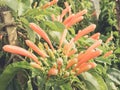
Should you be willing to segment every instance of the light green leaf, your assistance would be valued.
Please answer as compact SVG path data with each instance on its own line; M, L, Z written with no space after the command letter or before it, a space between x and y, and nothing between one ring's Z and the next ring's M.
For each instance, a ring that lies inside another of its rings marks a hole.
M114 82L118 85L120 85L120 71L114 68L110 68L108 71L108 77Z
M61 23L57 21L52 22L54 21L45 21L44 24L46 24L50 29L54 31L63 32L63 31L65 28L65 26Z
M59 90L73 90L70 83L66 83L66 84L60 86L61 89Z
M27 83L27 87L26 90L33 90L31 80L30 78Z
M117 49L113 52L119 54L120 54L120 48L118 46Z
M65 28L65 26L61 23L57 21L54 21L54 22L56 26L59 31L59 32L63 32L63 31Z
M102 77L103 76L98 75L97 73L93 71L94 72L91 72L93 76L94 76L100 86L100 90L108 90L107 86L105 82Z
M18 13L18 17L19 16L26 12L30 7L31 9L31 5L30 0L13 0L15 1L11 0L5 0L6 5L11 8L11 9L17 13Z
M109 58L108 60L109 56L108 58L98 57L98 58L95 59L96 61L102 63L106 63L110 65L111 65L111 60Z
M100 90L100 86L97 80L93 75L88 72L86 72L82 74L82 76L85 82L87 89L90 90ZM90 88L91 88L92 89L90 89Z
M108 88L108 90L120 90L118 89L117 88L114 82L113 82L107 77L103 78L105 79L106 84Z
M60 32L54 31L50 31L49 34L51 38L51 40L57 43L58 44L62 35Z
M5 4L9 6L7 7L9 7L15 11L16 12L17 12L19 4L19 1L17 0L12 1L14 0L4 0Z
M84 80L84 82L86 85L86 90L99 90L97 89L96 88L90 81Z

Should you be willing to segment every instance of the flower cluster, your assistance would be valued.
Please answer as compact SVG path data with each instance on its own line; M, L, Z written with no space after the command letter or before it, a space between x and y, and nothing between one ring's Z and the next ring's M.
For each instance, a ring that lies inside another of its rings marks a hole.
M63 42L66 38L67 33L69 28L76 23L81 21L83 19L83 15L87 13L87 10L83 10L75 14L71 14L71 9L67 2L65 2L65 4L66 8L63 10L61 15L59 15L56 19L53 14L52 17L53 22L55 20L59 21L64 24L66 28L65 29L63 32L61 39L60 37L60 42L58 46L58 48L54 48L51 41L48 36L44 30L34 23L30 23L29 25L31 29L39 35L40 35L40 37L44 39L47 43L43 44L41 43L44 49L41 49L31 41L29 40L25 40L26 45L34 51L40 56L38 57L34 54L18 46L8 45L3 46L3 50L10 53L22 55L32 59L34 61L30 62L30 65L35 68L40 69L40 71L45 72L49 77L52 76L56 76L67 77L71 75L76 75L74 76L81 74L81 73L93 68L96 67L96 63L89 61L99 56L102 52L98 47L102 44L102 40L99 39L100 33L96 33L90 37L93 41L94 39L94 43L84 51L78 52L75 44L80 38L91 32L95 30L96 26L95 24L92 24L82 30L79 30L75 37L72 38L68 43L64 44L63 43ZM44 5L43 6L42 8L44 9L56 3L57 1L58 0L54 0ZM63 21L63 17L67 14L65 13L69 13L69 16L64 20ZM109 55L105 55L105 57L107 56Z

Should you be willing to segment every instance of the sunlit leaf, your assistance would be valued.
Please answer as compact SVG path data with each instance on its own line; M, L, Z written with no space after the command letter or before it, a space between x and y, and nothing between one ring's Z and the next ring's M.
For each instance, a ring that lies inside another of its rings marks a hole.
M11 0L5 0L6 5L16 12L17 14L18 12L18 16L22 15L24 13L30 8L31 8L31 5L30 0L21 0L23 1L19 0L13 0L15 1Z
M99 83L98 83L96 78L91 74L87 72L86 72L82 74L82 76L85 82L86 86L87 89L90 90L100 90L100 86Z
M94 71L92 72L91 72L94 77L95 77L100 86L100 90L108 90L107 86L105 82L102 77L103 76L101 76Z
M118 85L120 85L120 71L119 70L114 68L110 68L108 71L108 77L114 82Z

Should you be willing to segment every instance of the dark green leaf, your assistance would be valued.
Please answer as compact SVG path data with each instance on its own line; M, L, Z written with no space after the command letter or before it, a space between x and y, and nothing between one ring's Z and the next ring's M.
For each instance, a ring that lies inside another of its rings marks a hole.
M28 65L30 64L25 61L21 61L23 62L18 62L8 65L0 76L0 88L1 90L5 90L8 85L12 79L13 79L17 72L21 69L31 69L30 65Z

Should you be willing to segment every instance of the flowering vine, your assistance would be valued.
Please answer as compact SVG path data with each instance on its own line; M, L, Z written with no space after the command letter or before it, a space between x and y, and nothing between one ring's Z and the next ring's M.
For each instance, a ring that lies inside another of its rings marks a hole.
M68 77L72 75L72 76L76 76L84 72L96 67L97 64L95 62L89 61L101 55L103 51L98 48L102 43L102 40L99 39L100 35L100 33L97 33L91 36L90 38L94 40L94 43L84 51L78 52L77 48L75 43L82 37L83 37L91 32L95 30L96 26L95 24L92 24L82 30L79 30L75 37L72 38L68 43L64 44L63 43L63 42L66 38L67 33L69 28L78 22L81 22L79 21L83 20L83 15L87 13L87 11L86 9L74 14L71 13L71 9L67 2L65 2L65 4L66 8L63 10L61 15L59 15L56 19L54 15L51 16L53 21L56 20L64 24L65 28L64 30L57 49L52 44L52 43L47 34L42 28L34 23L30 23L29 26L34 32L35 32L48 43L44 44L42 44L44 48L44 50L42 50L30 40L25 40L26 45L30 48L36 53L37 53L36 55L32 53L27 50L22 48L18 46L9 45L5 45L3 46L3 50L10 53L22 55L32 59L33 61L30 62L30 65L33 67L38 69L43 72L49 77L53 76L64 77ZM58 0L54 0L50 2L44 5L43 5L42 9L45 9L54 4L57 3ZM69 14L69 16L64 20L63 18L68 12ZM107 54L103 56L105 57L109 56ZM36 56L38 54L39 55L38 57ZM110 55L112 52L111 50Z

